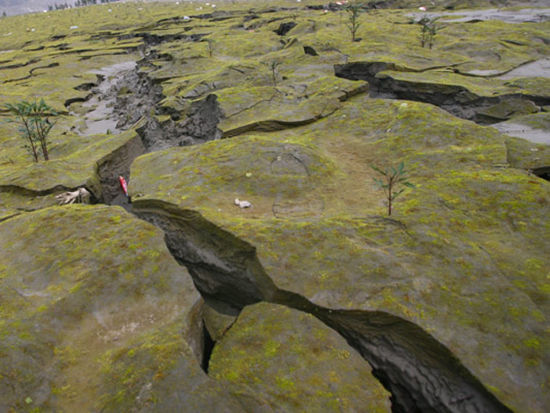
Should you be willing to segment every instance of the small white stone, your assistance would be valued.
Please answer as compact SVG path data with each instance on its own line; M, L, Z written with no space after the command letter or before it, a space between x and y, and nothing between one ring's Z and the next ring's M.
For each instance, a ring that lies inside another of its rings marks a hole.
M242 201L237 198L235 198L235 202L234 200L235 205L240 207L241 208L250 208L252 205L249 201L243 200Z

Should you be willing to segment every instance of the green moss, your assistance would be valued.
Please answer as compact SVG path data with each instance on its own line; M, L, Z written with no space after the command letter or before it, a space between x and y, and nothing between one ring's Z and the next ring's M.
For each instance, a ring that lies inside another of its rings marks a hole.
M245 308L233 326L216 345L210 363L209 374L218 380L264 394L266 402L274 409L324 411L340 411L343 407L373 411L389 411L388 395L370 374L370 368L345 342L341 337L310 315L279 306L263 303ZM316 339L322 335L323 340Z
M526 411L541 404L540 384L546 380L544 349L548 347L546 319L549 288L546 274L549 195L547 182L512 168L528 169L548 165L547 147L505 138L495 130L459 120L430 105L366 98L365 84L333 77L333 66L348 61L384 62L393 70L380 74L453 93L464 87L474 95L515 94L547 95L548 80L534 78L502 79L480 77L479 73L503 73L518 65L548 56L547 22L513 25L496 22L448 24L438 32L434 51L419 47L418 29L401 10L374 10L361 16L360 42L350 43L343 14L300 8L314 1L304 0L298 9L295 1L280 4L294 7L264 14L264 4L225 4L216 21L195 18L207 8L191 4L140 5L116 4L3 19L0 40L0 66L19 65L0 69L4 101L43 96L63 113L52 133L52 161L33 165L12 125L0 124L0 185L15 185L39 192L58 185L99 187L95 164L136 136L132 131L116 136L77 136L70 129L80 123L85 107L65 109L64 101L88 94L73 88L96 80L90 70L139 57L122 53L141 45L140 33L179 38L151 47L160 57L143 70L164 88L163 110L186 116L193 101L215 92L226 117L219 126L230 138L191 148L178 148L143 156L132 165L131 192L136 199L162 199L199 212L216 225L253 244L264 267L278 285L329 307L387 311L419 324L450 348L490 390L515 410ZM196 377L203 373L176 356L185 347L169 317L153 328L109 342L128 323L121 320L101 344L93 333L101 327L90 309L116 302L127 305L121 314L136 314L152 291L162 294L177 290L173 276L179 272L154 229L136 223L119 209L79 207L57 208L26 215L23 211L54 205L54 195L34 197L20 191L1 192L0 219L21 214L0 223L0 230L12 235L1 238L0 288L43 292L29 300L19 294L4 294L0 306L0 338L20 341L12 347L36 346L40 361L23 361L3 375L19 372L23 388L35 388L33 366L60 363L54 386L62 410L91 409L132 410L139 395L158 410L173 411L175 405L162 405L168 396L160 390L186 384L177 371ZM289 327L276 320L249 347L240 347L234 359L218 353L218 375L234 384L261 382L259 374L272 368L265 360L284 356L282 348L288 346L292 355L304 358L314 349L348 367L355 354L343 348L323 349L312 343L276 341ZM372 165L392 165L404 160L417 189L404 193L395 204L394 220L385 219L383 195L372 186ZM352 405L325 384L337 386L346 380L334 368L308 381L315 396L332 409L350 410ZM293 399L287 410L297 410L301 383L287 367L271 377L277 405L289 392ZM37 320L44 325L61 314L71 320L81 320L66 330L38 334L31 328ZM204 377L197 386L212 401L224 393ZM295 21L297 26L283 38L272 33L284 21ZM546 129L545 113L516 119ZM213 52L210 58L207 42L185 41L192 34L213 39ZM311 336L323 344L330 332L315 328ZM234 205L234 198L249 200L254 207L242 210ZM52 337L59 354L49 355L47 337ZM275 85L268 65L279 61ZM33 262L24 261L19 251L33 251ZM254 336L256 326L239 330L246 337ZM304 55L305 45L315 48L319 56ZM102 376L96 360L107 363ZM103 294L110 298L97 302L90 300ZM164 307L154 314L173 314ZM191 15L189 22L172 17ZM399 2L417 8L420 2ZM104 406L92 406L100 398ZM149 302L152 312L159 304Z
M15 290L19 294L11 294L1 301L0 314L4 322L0 324L1 352L8 351L8 363L0 367L0 377L12 371L26 371L30 378L21 381L8 396L8 402L23 393L35 398L41 381L56 394L55 399L41 399L41 407L52 406L57 410L72 410L75 405L92 407L97 398L113 396L106 390L98 390L103 386L98 359L123 356L115 350L146 335L156 336L153 332L178 318L177 333L163 335L165 342L145 342L144 347L150 353L134 353L134 359L141 369L123 371L122 380L128 387L117 390L118 398L131 393L131 386L147 378L150 372L161 375L174 363L171 351L177 345L188 346L185 342L187 327L181 327L198 296L188 275L174 261L164 246L162 234L152 226L136 219L118 207L72 205L45 209L14 218L0 223L0 259L5 265L6 276L0 279L0 293ZM47 377L40 373L47 364L50 368ZM27 251L34 251L32 262L26 258ZM12 233L18 233L22 238L13 238ZM33 346L31 354L24 349Z

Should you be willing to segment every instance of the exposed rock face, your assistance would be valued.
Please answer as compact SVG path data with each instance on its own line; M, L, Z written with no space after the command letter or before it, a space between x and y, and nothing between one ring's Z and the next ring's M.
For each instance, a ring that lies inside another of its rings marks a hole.
M501 134L523 124L529 134L548 133L549 78L540 74L550 51L545 21L514 25L501 22L449 23L439 30L432 50L419 47L419 27L401 10L377 10L361 16L360 42L351 42L339 5L295 4L292 8L227 5L228 10L196 10L197 5L155 5L114 4L2 21L0 41L0 81L7 101L44 96L61 114L51 135L51 161L32 163L13 124L0 123L0 395L0 410L181 411L384 411L403 412L540 412L550 403L545 387L549 379L548 289L550 189L548 179L550 148L531 135L531 142ZM385 195L372 184L379 176L372 166L389 167L403 162L415 187L396 198L392 217L385 217ZM86 187L93 202L122 205L128 210L106 205L52 207L58 194ZM125 67L119 76L96 75L105 68ZM132 204L120 189L119 176L128 180ZM377 2L375 7L402 6L405 1ZM233 200L246 200L252 207L240 209ZM497 123L499 130L470 122Z

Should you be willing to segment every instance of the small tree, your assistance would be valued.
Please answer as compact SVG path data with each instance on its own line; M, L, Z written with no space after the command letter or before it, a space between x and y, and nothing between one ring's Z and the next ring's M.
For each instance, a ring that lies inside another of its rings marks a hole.
M273 60L269 62L264 62L265 65L267 65L271 72L271 76L273 85L275 87L277 86L278 68L281 64L281 62L276 60Z
M348 14L348 22L346 25L350 31L352 43L358 40L356 36L357 31L361 24L359 21L359 17L362 9L362 4L355 1L348 4L345 9Z
M424 15L417 23L420 24L421 28L420 41L421 39L421 47L425 47L428 46L430 50L432 49L435 37L439 28L436 22L438 17L431 19Z
M208 44L208 49L209 57L211 57L213 56L214 46L214 40L210 38L206 38L207 46Z
M404 192L405 188L398 189L399 186L405 186L411 188L416 186L408 181L407 173L404 169L404 162L401 162L396 168L392 166L388 168L382 169L375 166L371 166L373 170L374 170L384 177L382 179L374 178L376 185L380 188L384 190L388 203L388 215L391 216L392 210L392 203L400 194Z
M22 101L15 104L6 104L5 107L14 117L7 120L10 122L19 123L19 130L28 144L24 146L29 149L36 163L39 159L40 151L45 161L49 160L47 137L55 123L50 122L49 117L58 115L53 108L47 105L42 98L39 102L32 102Z

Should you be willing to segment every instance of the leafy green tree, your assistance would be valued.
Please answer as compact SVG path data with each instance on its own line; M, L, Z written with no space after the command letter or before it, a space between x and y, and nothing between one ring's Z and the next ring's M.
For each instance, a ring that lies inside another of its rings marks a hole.
M22 137L28 142L25 146L32 154L35 162L38 162L40 152L45 160L49 160L47 136L56 122L50 122L49 118L57 115L56 111L42 100L31 102L23 101L13 104L6 104L5 109L14 116L7 121L19 124L19 129Z
M372 165L371 168L380 174L383 178L374 178L375 183L379 188L384 190L388 203L388 215L391 216L392 210L392 202L407 188L397 188L403 186L411 188L416 186L408 181L407 172L404 168L404 162L401 162L396 168L393 166L387 167L383 169Z

